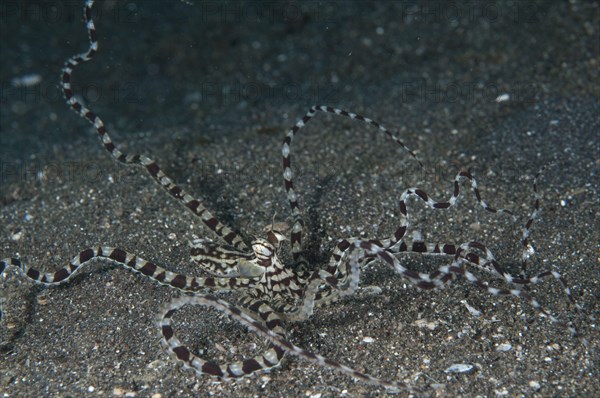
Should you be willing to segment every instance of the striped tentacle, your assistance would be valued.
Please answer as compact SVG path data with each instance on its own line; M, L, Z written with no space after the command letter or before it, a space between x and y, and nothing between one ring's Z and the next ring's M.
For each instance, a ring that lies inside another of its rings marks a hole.
M518 288L525 285L539 284L546 277L551 276L560 282L563 287L563 291L570 302L575 303L568 285L562 276L557 272L553 270L545 270L533 277L516 277L510 274L496 259L493 253L486 246L479 242L471 241L458 246L451 244L437 244L421 242L413 242L412 245L407 245L403 242L393 253L397 255L403 253L418 253L428 255L443 255L454 256L454 262L464 265L474 266L479 269L501 277L508 285L514 285ZM444 266L429 274L430 279L444 278L449 269ZM536 308L542 308L532 302L532 306ZM482 253L477 255L476 251ZM460 260L456 259L460 256Z
M413 253L423 255L455 256L457 251L456 245L441 243L430 243L419 241L409 242L403 241L391 250L376 239L363 242L357 239L341 239L335 247L330 263L326 269L318 272L323 283L328 285L331 289L323 290L313 289L305 293L302 317L295 315L300 319L305 319L310 316L315 306L323 306L332 304L344 296L353 293L358 286L359 274L361 269L372 262L380 259L379 251L385 251L391 255L397 257L401 254ZM447 264L429 273L414 272L405 268L395 261L386 261L390 266L420 289L425 290L440 288L451 283L456 277ZM462 250L462 258L469 263L487 271L500 273L489 267L495 261L493 254L482 245L472 241L469 249L480 249L486 252L487 257L481 257L471 251ZM355 256L351 262L348 256Z
M492 252L482 244L478 242L472 242L462 245L461 255L464 261L486 271L499 275L509 284L523 285L536 284L540 282L543 277L552 276L562 284L564 293L571 302L575 304L570 289L562 276L554 270L546 270L531 278L525 277L526 263L529 252L529 244L528 240L534 220L539 216L540 196L537 190L537 183L543 169L535 176L533 185L534 197L534 204L532 214L523 229L521 243L523 250L521 267L522 271L521 277L514 277L499 264L495 259ZM422 200L432 209L446 209L455 205L460 194L460 183L465 180L471 183L471 187L478 202L487 211L493 213L504 213L510 215L513 221L516 222L516 216L510 211L506 209L497 209L492 207L483 200L479 191L477 182L468 171L460 171L454 179L454 191L449 200L442 202L436 202L422 190L415 188L405 190L400 199L400 213L404 220L403 227L409 228L406 200L410 197L416 197ZM441 251L451 255L453 250L459 252L453 245L444 245ZM485 261L472 251L473 249L483 251ZM402 242L398 250L400 252L405 251ZM425 246L419 242L420 247L425 251Z
M453 254L456 250L455 245L443 244L439 244L428 248L426 242L413 242L411 250L403 240L410 226L409 215L407 205L407 201L411 198L417 198L424 202L427 206L435 210L443 210L448 209L456 204L460 196L461 190L461 182L466 181L470 183L474 195L480 206L485 210L491 213L506 214L510 216L515 223L516 218L511 211L503 208L494 208L482 199L476 179L467 171L460 171L456 176L454 180L454 189L449 199L442 201L434 201L426 192L419 188L410 188L405 190L401 195L399 202L400 217L401 215L400 225L391 237L380 243L377 241L373 241L379 246L397 253L411 251L417 253L444 254Z
M283 175L287 196L292 212L292 216L294 220L291 233L291 244L294 260L298 262L306 262L302 257L302 233L304 224L299 207L298 200L298 195L294 189L290 150L292 141L295 135L303 127L314 117L317 112L329 113L346 117L364 122L375 127L395 141L412 157L423 167L423 165L418 159L414 152L407 147L396 135L381 124L371 119L358 114L326 106L312 106L302 119L290 128L284 140L282 148L283 166Z
M481 289L486 291L494 296L513 296L522 299L527 302L540 313L546 316L554 323L560 323L559 320L543 307L533 296L521 289L501 289L488 286L488 284L481 281L475 275L468 271L464 265L467 261L462 255L462 251L472 248L474 242L470 242L462 245L458 248L455 260L450 267L451 272L465 276L468 281ZM475 245L479 245L479 243L475 243Z
M418 241L410 243L405 242L404 236L409 226L406 202L409 197L416 196L433 209L446 209L456 204L460 193L460 184L463 179L469 181L475 196L481 206L486 210L493 213L505 213L511 216L514 222L515 217L509 210L493 208L482 199L476 180L467 172L463 171L457 174L454 183L454 191L449 200L442 202L436 202L422 190L415 188L405 190L400 199L400 208L403 219L402 225L397 229L393 237L385 240L370 240L369 244L387 250L396 255L403 253L435 254L452 256L457 254L457 246L450 244L434 244ZM553 276L562 284L565 293L570 301L574 302L569 287L558 272L547 270L531 278L522 277L518 278L514 277L499 264L494 257L493 253L482 244L477 242L471 242L463 246L460 251L463 262L473 265L483 270L501 276L508 284L525 285L539 283L545 276ZM346 285L348 280L353 279L353 274L347 269L354 267L345 260L347 252L353 245L353 239L342 239L335 247L330 262L325 269L320 271L322 278L333 289L325 290L318 290L312 289L305 301L315 300L310 309L317 305L326 305L336 301L340 296L340 292L334 288ZM439 288L452 282L455 278L454 267L444 266L428 274L422 273L414 273L412 282L421 289ZM523 242L528 237L531 225L539 210L539 200L536 196L534 212L524 229ZM367 251L359 255L361 267L375 260L377 256L369 255ZM411 279L408 274L413 272L396 266L396 271ZM542 308L532 299L528 299L534 308ZM477 250L484 252L483 258L472 251ZM305 303L304 307L309 308Z
M515 222L516 218L510 210L501 208L497 209L491 206L485 201L482 199L476 179L467 171L460 171L456 176L454 180L454 189L450 198L445 201L434 201L424 190L417 188L410 188L405 190L401 195L399 206L401 215L406 219L408 216L406 204L407 198L414 197L421 199L428 206L433 209L448 209L456 204L460 195L460 186L461 182L467 180L470 184L473 192L480 206L485 210L491 213L502 213L510 215Z
M450 244L436 244L421 242L413 242L412 247L403 243L393 252L396 256L402 253L418 253L428 255L453 255L455 259L454 263L459 263L464 266L468 265L501 277L508 285L515 285L518 290L522 286L540 283L546 277L551 276L560 282L563 287L563 292L570 302L576 304L573 298L569 287L562 275L555 271L551 270L545 270L533 277L516 277L510 274L495 258L492 252L486 246L479 242L471 241L458 246ZM444 284L452 282L453 278L445 280L449 272L454 272L457 268L447 268L447 266L443 266L427 275L430 280L438 279L442 279ZM533 298L527 297L533 307L546 314L541 307ZM477 255L476 251L482 253ZM460 256L460 260L456 259ZM525 297L522 293L521 297Z
M287 309L286 316L293 320L304 320L311 316L315 307L320 307L332 304L344 296L353 294L357 290L360 277L360 270L372 262L379 259L376 255L371 255L364 251L359 250L357 263L349 262L348 257L352 251L356 249L356 245L359 240L354 238L339 240L334 249L330 262L326 268L313 273L312 280L305 289L301 307ZM432 244L421 242L414 242L408 245L404 242L393 251L385 246L379 240L370 240L368 243L386 250L395 255L401 252L410 253L437 255L454 255L456 250L455 245L443 244ZM421 288L430 288L430 281L439 280L438 286L449 283L455 276L451 274L444 275L438 270L428 274L422 273L416 273L415 285L419 280L422 284ZM326 284L329 289L322 289Z
M261 321L257 320L242 310L212 295L204 294L191 297L184 297L171 302L163 313L161 324L163 339L170 352L184 367L193 369L197 374L206 374L223 379L238 378L272 367L280 360L284 352L290 353L320 366L327 367L356 379L393 390L402 390L417 391L404 383L387 381L362 373L332 360L298 347L286 339L281 320L266 303L257 303L258 308L262 307L264 312L258 309ZM242 362L235 363L233 368L229 365L219 365L213 362L204 361L193 354L176 339L170 323L170 318L176 310L185 305L200 305L213 307L239 322L259 335L267 339L273 345L267 352L256 357Z
M413 242L411 251L404 241L404 238L409 227L408 214L406 202L409 197L415 196L421 199L430 207L434 209L447 209L456 203L460 194L460 183L464 180L468 180L479 204L486 210L493 213L505 213L512 216L511 211L504 209L497 209L487 204L481 197L476 180L466 171L462 171L455 177L453 194L447 201L437 202L428 196L423 190L416 188L405 190L400 199L400 209L402 217L402 223L390 238L383 240L372 240L371 244L387 249L398 246L393 252L409 252L454 255L456 250L455 245L432 245L429 249L424 242ZM353 245L353 239L338 241L327 268L319 271L321 280L332 288L327 290L317 289L317 283L313 281L305 293L300 318L309 317L315 304L326 305L336 301L341 295L340 290L345 296L349 281L353 281L357 271L349 272L347 263L344 259L345 252ZM293 188L291 161L289 153L291 142L296 132L301 128L315 115L317 110L340 114L353 118L361 119L360 115L350 114L344 111L328 108L322 109L313 108L288 132L282 151L283 157L285 186L295 219L294 226L292 230L292 251L299 256L301 249L301 241L302 223L296 194ZM450 282L454 275L437 270L429 274L418 273L420 279L412 280L416 285L422 288L439 287ZM374 260L375 256L361 256L361 266L369 263ZM384 127L381 129L391 134ZM313 299L318 303L310 303ZM349 268L354 269L351 263ZM298 316L296 311L293 316ZM368 118L367 123L372 122Z
M456 274L465 275L461 272L457 272L457 264L463 268L467 265L474 266L479 269L501 277L508 285L515 285L518 290L522 285L539 284L545 277L552 276L561 283L564 293L568 300L577 306L568 285L561 274L553 270L546 270L533 277L528 278L512 276L496 259L492 251L480 242L467 242L457 246L450 244L445 244L418 242L413 242L411 246L403 243L393 253L397 255L401 253L416 253L434 255L443 255L454 256L454 263L450 266L443 266L427 275L420 273L420 277L428 281L440 280L444 284L451 283L455 277L448 278L448 275ZM496 295L511 295L525 298L535 308L546 315L553 318L537 301L526 293L517 294L512 290L505 290ZM474 281L475 277L468 277L468 281ZM475 283L479 287L488 285ZM479 255L474 251L483 253ZM465 270L469 275L472 273Z
M350 294L356 290L353 288L347 292L343 291L350 287L355 276L349 263L347 257L357 239L352 238L348 239L342 239L338 241L334 248L329 262L325 269L319 271L321 279L334 289L322 290L317 290L313 298L316 300L316 305L321 306L328 305L336 301L342 296ZM395 255L402 253L411 253L429 255L444 255L453 256L456 252L456 248L454 245L442 243L428 243L420 241L408 242L401 238L398 243L392 239L380 240L370 240L369 243L386 250ZM361 269L377 259L377 257L364 252L360 259ZM435 277L430 273L427 278ZM336 287L343 292L336 292Z
M81 269L93 259L105 259L110 260L126 269L139 273L158 283L187 292L197 292L212 288L227 290L253 288L256 283L256 279L244 278L238 278L192 277L179 274L169 271L153 263L118 248L102 246L94 249L89 248L82 251L76 256L72 258L67 266L54 272L46 273L26 266L21 260L14 258L5 259L0 261L0 274L9 267L13 267L19 270L23 275L37 283L48 285L55 285L67 282Z
M566 281L562 275L554 270L545 270L532 277L527 277L526 273L527 263L531 251L529 240L534 221L539 217L540 211L540 204L541 194L538 192L537 185L541 176L545 169L545 165L534 177L533 188L534 198L533 209L527 221L522 229L521 244L522 248L521 263L521 272L519 277L513 276L496 261L491 251L482 244L478 242L470 242L462 245L461 256L469 263L477 266L481 269L494 273L502 277L507 283L521 286L540 283L542 279L551 276L555 279L562 285L564 293L568 300L579 309L581 308L576 302ZM470 175L463 178L470 179L477 199L484 209L493 212L503 212L512 216L513 221L516 221L516 217L509 211L504 209L494 209L481 200L480 194L478 193L476 181ZM431 207L440 206L439 202L436 204L431 199L417 194L422 199ZM455 193L449 202L453 205L457 200L451 201L458 196L457 181L458 177L465 172L460 172L455 181ZM471 251L473 249L479 250L485 253L485 261L481 262L481 258Z
M90 45L87 51L69 58L65 63L62 71L61 84L67 104L80 116L90 122L94 127L103 145L113 158L122 163L129 165L136 165L144 167L157 183L173 197L180 201L197 216L201 219L204 224L227 243L242 251L247 250L247 246L238 234L223 224L210 212L204 207L200 200L196 199L176 184L159 167L155 161L143 155L123 153L112 140L108 133L103 121L89 109L76 99L71 84L71 77L73 70L78 64L91 60L98 50L97 34L92 17L92 7L95 0L87 0L84 9L84 16L89 38Z
M221 365L216 362L203 360L186 348L176 336L171 325L171 319L177 310L186 305L201 305L213 307L240 322L251 330L255 331L259 328L281 339L286 340L286 332L282 320L265 302L254 301L248 310L258 315L258 320L250 316L240 309L212 295L198 294L192 297L186 297L174 300L162 311L160 320L161 340L168 353L172 357L186 369L192 370L199 376L206 375L225 380L241 378L257 372L266 371L278 366L286 351L278 345L271 344L266 351L254 357L237 362Z
M299 303L283 303L276 308L278 312L284 314L285 318L290 321L297 322L306 320L311 317L314 311L314 307L319 304L316 300L317 295L321 292L320 288L324 285L324 281L319 277L314 277L305 283L302 297Z
M456 176L454 180L454 190L449 199L445 201L434 201L426 192L419 188L410 188L405 190L400 196L399 206L401 218L400 225L388 239L382 240L370 240L371 243L384 249L390 249L393 253L408 252L427 254L442 254L451 255L455 254L456 246L449 244L429 244L419 241L414 241L410 248L404 240L410 226L407 206L407 202L409 198L415 197L423 201L429 207L433 209L448 209L456 204L460 195L460 185L462 181L466 181L470 182L471 188L480 206L485 210L492 213L508 214L515 223L516 218L511 211L503 208L496 209L483 200L480 193L476 179L467 171L461 171ZM327 271L331 272L340 262L342 257L342 253L350 247L350 243L346 241L340 241L336 247ZM366 264L373 260L367 259Z
M418 273L407 269L400 264L397 258L388 251L370 242L356 240L353 245L369 255L376 256L398 272L402 276L419 288L425 290L440 288L453 279L448 276L452 274L463 276L472 284L494 296L512 296L523 299L539 312L547 317L554 323L560 323L558 319L548 311L532 296L521 289L502 289L489 286L472 273L466 269L466 265L475 263L480 264L482 258L473 253L472 249L484 250L489 258L483 263L497 263L489 251L479 242L468 242L461 245L457 248L453 263L442 267L430 274ZM350 257L350 262L358 264L363 254L355 250ZM510 283L518 283L514 278L506 281ZM489 269L485 265L481 269Z
M534 200L533 209L531 214L522 231L521 242L522 247L521 266L521 276L525 277L527 273L527 262L530 256L531 248L530 250L529 238L531 233L531 229L535 221L538 217L540 212L540 203L541 195L538 191L537 186L538 181L543 171L543 169L538 172L534 178L533 186L534 196Z
M514 282L520 284L536 284L543 278L551 276L558 281L563 287L563 292L571 303L575 306L577 310L583 309L576 301L572 295L570 288L562 275L554 270L545 270L533 277L527 277L527 263L532 252L529 240L534 222L537 220L540 214L540 208L541 194L538 190L538 184L540 179L548 166L543 166L534 177L533 186L534 200L531 213L527 221L522 229L521 243L522 249L520 278L514 278Z
M323 269L319 270L313 271L307 281L304 282L302 294L298 303L280 306L276 309L285 315L287 320L296 321L302 321L308 319L313 313L315 307L319 307L331 304L337 301L342 297L353 294L358 288L360 277L360 269L350 266L349 270L346 262L342 262L336 275L330 273ZM322 289L327 286L329 289Z

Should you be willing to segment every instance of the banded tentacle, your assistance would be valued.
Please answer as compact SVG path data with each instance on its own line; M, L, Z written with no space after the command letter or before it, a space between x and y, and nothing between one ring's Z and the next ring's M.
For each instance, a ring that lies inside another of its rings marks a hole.
M418 391L405 383L386 381L358 371L332 360L298 347L286 339L281 320L266 303L257 303L256 308L260 316L260 321L238 308L221 299L208 294L179 298L170 303L163 312L161 324L163 339L173 357L187 368L191 368L198 374L205 374L223 379L243 377L252 373L270 368L276 365L286 351L287 352L323 367L327 367L356 379L393 390L406 390L414 392ZM189 351L174 335L170 319L177 310L186 305L199 305L212 307L224 313L266 339L273 345L266 352L254 358L230 365L220 365L202 360Z
M538 218L540 210L540 204L541 194L538 192L537 187L538 181L544 169L543 168L535 175L533 185L534 198L533 209L529 218L522 230L521 243L522 247L521 266L521 276L525 278L527 271L527 263L529 259L530 255L530 248L529 239L531 232L530 232L534 222Z
M375 256L392 268L403 277L420 289L425 290L441 288L455 279L453 275L465 277L470 283L494 296L513 296L523 300L540 313L546 316L554 323L566 326L539 303L536 298L520 288L508 289L503 289L490 286L468 270L466 266L470 264L477 264L482 269L496 272L496 265L490 268L487 264L497 263L490 251L482 244L478 242L470 242L464 243L457 247L453 262L449 265L445 265L429 274L417 273L402 266L394 254L387 250L371 242L356 240L350 256L351 267L360 267L360 261L365 255ZM539 279L520 280L515 278L510 279L504 278L508 284L527 283L538 283ZM485 251L486 255L481 257L473 253L472 249ZM566 295L571 293L565 290Z
M250 329L256 331L257 327L284 340L286 339L286 333L284 325L279 316L265 302L255 301L247 309L257 315L258 320L248 315L242 310L212 295L206 294L200 294L193 297L186 297L177 299L168 304L161 313L160 323L161 335L161 341L169 355L182 365L184 369L194 371L198 377L206 375L224 380L228 380L240 378L262 371L266 371L279 365L285 353L284 349L277 345L271 344L266 351L252 358L232 363L222 365L213 361L207 361L197 356L186 347L182 343L177 337L172 326L172 317L176 311L185 305L202 305L212 307L239 321Z
M467 180L470 184L478 203L486 210L493 213L507 213L515 222L516 218L509 210L493 208L482 200L476 180L466 171L457 174L454 183L454 191L448 200L440 202L435 201L421 189L413 188L405 190L401 196L400 207L403 218L402 223L391 238L384 240L371 240L367 242L397 256L406 253L416 253L428 255L443 255L455 257L454 263L465 263L501 277L508 283L517 287L538 283L545 277L552 276L560 282L568 299L576 305L566 281L559 273L553 270L546 270L531 278L525 276L515 277L503 268L489 249L479 242L471 242L458 246L452 244L440 243L433 244L420 241L406 242L404 237L409 226L406 202L411 197L417 197L426 203L431 209L446 209L455 205L459 197L461 180ZM312 309L315 305L327 305L341 297L340 287L344 290L348 283L356 278L353 264L348 264L347 256L359 240L355 239L342 239L335 245L329 265L324 269L319 271L322 280L332 288L327 290L317 289L310 289L305 301L316 301L309 306L305 303L303 307ZM449 272L457 269L455 264L449 268L445 265L430 273L414 273L396 265L394 269L422 289L440 288L454 280L456 275L463 274L462 272ZM533 188L535 199L533 212L524 227L521 241L524 252L528 247L527 239L530 235L531 227L539 212L539 196L536 186L540 173L535 176ZM534 308L554 319L538 302L526 293L513 292L515 296L519 295L526 298ZM370 255L368 251L361 251L360 261L361 267L377 259L378 256ZM478 287L477 278L470 278ZM483 256L477 254L473 251L482 251ZM498 295L508 295L507 290ZM527 259L523 254L523 266ZM305 313L304 316L310 316L310 313Z
M415 159L422 168L424 167L414 152L407 147L394 133L381 124L371 119L355 113L327 106L312 106L302 119L289 129L283 142L282 151L282 158L284 183L287 196L292 211L293 223L290 242L294 261L301 263L306 263L302 255L302 235L304 226L304 222L299 208L298 195L294 189L293 176L290 151L293 139L298 132L302 128L319 112L329 113L346 117L355 120L361 121L378 129L399 144L411 157Z
M454 185L454 189L449 199L442 201L434 201L426 192L419 188L410 188L405 190L401 195L399 204L401 215L406 218L408 217L406 202L408 198L413 197L419 198L428 206L433 209L448 209L456 204L460 195L460 185L462 181L466 181L470 183L473 192L480 206L485 210L491 213L504 213L510 215L515 222L516 218L510 210L502 208L494 208L482 199L476 179L467 171L460 171L455 177L453 185Z
M515 283L528 284L535 284L542 278L549 276L553 276L563 287L563 291L570 301L579 311L583 308L576 302L566 281L561 274L554 270L546 270L533 277L527 277L527 263L530 257L532 250L529 242L531 234L531 230L534 223L538 218L540 213L540 207L541 195L537 187L540 179L542 176L547 166L543 166L534 177L533 184L534 200L531 213L527 221L522 229L521 242L522 247L520 280Z
M330 262L327 267L313 272L305 289L300 306L292 306L282 309L288 319L297 321L308 319L313 313L315 307L320 307L332 304L347 295L353 294L358 287L361 269L378 258L363 251L360 260L360 266L358 270L349 261L348 257L355 248L355 243L360 240L356 238L340 239L334 248ZM455 245L439 243L427 243L419 241L409 242L402 241L400 245L392 249L388 248L380 240L370 240L369 243L385 249L395 256L401 253L411 253L423 255L437 255L454 256L456 252ZM424 273L417 273L417 287L424 289L429 289L430 281L437 278L443 281L440 286L449 282L448 279L453 279L454 275L444 278L439 276L439 269L428 274Z
M244 278L191 277L175 273L137 256L121 249L105 246L101 246L93 249L89 248L84 250L70 260L68 265L54 272L45 273L36 269L29 267L19 259L11 258L0 260L0 274L10 267L16 268L22 274L34 282L50 286L64 283L68 281L85 266L95 259L105 259L117 264L128 270L139 273L160 284L172 287L182 291L192 293L210 289L230 290L239 289L249 289L254 287L257 279Z
M555 271L545 271L532 278L515 278L503 269L489 249L479 242L468 242L458 246L447 244L419 242L404 243L393 250L381 246L379 241L362 241L358 239L350 239L339 242L345 246L343 252L339 252L340 260L336 275L330 274L324 270L318 271L320 277L306 289L302 307L285 315L294 320L303 320L311 316L314 307L332 304L345 295L352 294L357 288L361 270L368 261L381 260L393 269L405 279L421 290L440 289L452 283L459 276L464 276L471 283L495 296L505 296L510 295L524 299L535 309L547 316L554 322L559 321L532 296L526 292L521 291L520 286L539 283L544 277L551 276L561 281L565 295L574 303L570 290L561 275ZM401 265L398 259L399 255L408 253L427 255L438 255L452 257L453 262L428 273L412 271ZM502 277L507 284L516 286L516 289L501 289L490 287L465 268L469 265ZM326 284L331 288L327 290L318 289ZM482 251L484 255L478 255L474 251Z
M399 144L423 167L421 163L410 149L391 132L381 124L361 115L330 107L320 106L315 106L310 108L306 115L289 130L284 140L282 149L284 182L294 221L291 234L291 243L293 256L296 261L305 262L302 257L302 231L304 226L299 207L297 194L294 189L290 150L292 141L295 135L302 128L316 115L317 111L327 112L363 121L378 128ZM455 186L453 194L447 201L437 202L433 200L421 189L414 189L405 191L400 203L403 222L389 239L381 240L372 241L384 248L389 248L402 243L409 226L406 212L405 205L406 200L410 195L415 195L423 200L431 207L435 209L446 209L454 205L458 199L460 192L460 180L468 180L479 203L488 212L513 214L507 209L497 209L488 205L481 197L476 181L469 172L463 171L458 174L455 179ZM346 240L341 240L336 246L327 269L319 271L323 280L330 279L327 283L331 286L337 285L340 281L335 282L331 279L333 275L348 275L346 271L340 269L343 264L342 258L344 252L351 244ZM317 295L324 294L322 290L310 288L315 291ZM373 259L365 259L363 263L369 263Z
M447 209L455 205L459 199L461 182L468 181L479 205L488 212L495 213L504 213L512 216L513 221L517 219L510 211L502 208L496 209L483 200L476 181L468 171L460 171L454 179L454 190L449 199L442 201L434 201L424 190L417 188L410 188L404 191L401 195L399 203L401 218L400 224L391 237L383 240L371 240L370 243L385 249L390 249L395 253L411 252L425 254L438 254L455 255L456 247L450 244L441 244L429 245L424 242L413 242L410 248L405 242L405 237L410 226L407 205L408 198L417 197L432 209ZM344 282L340 280L334 283L331 277L344 278L348 275L345 262L345 253L357 239L341 239L334 248L329 264L321 273L328 275L326 279L330 286ZM376 259L371 256L367 256L360 262L367 264ZM331 297L327 302L336 299ZM317 300L323 299L317 296Z
M527 278L524 274L529 246L528 240L534 220L539 216L539 194L537 190L537 184L541 171L535 176L533 185L534 197L534 204L532 214L523 228L521 243L523 248L522 261L522 272L521 277L514 277L496 261L491 251L482 244L477 242L470 242L466 247L461 245L463 253L468 247L468 252L462 254L463 260L482 269L501 276L507 283L521 285L537 284L543 278L551 276L560 282L569 301L576 303L565 280L558 272L551 270L546 270L531 278ZM408 189L403 192L400 199L400 213L404 221L403 225L408 228L408 212L406 203L408 198L415 197L419 199L432 209L447 209L455 205L460 195L460 181L468 181L478 202L483 209L492 213L504 213L510 215L514 223L518 218L510 211L506 209L497 209L492 207L483 200L479 191L477 182L468 171L460 171L454 179L454 191L447 201L439 202L435 201L421 189L413 188ZM485 253L485 261L481 262L479 257L471 249L476 249ZM398 250L400 252L405 251L401 244ZM459 253L459 249L455 248L455 252ZM451 248L446 245L446 249Z
M90 45L87 51L73 56L66 61L63 68L61 78L61 85L67 104L81 117L85 119L93 125L104 147L114 159L121 163L128 165L135 165L143 167L161 187L173 197L181 202L211 230L228 244L239 250L246 251L248 249L241 236L222 223L209 211L205 208L201 201L193 197L163 172L156 162L147 156L135 154L127 154L121 151L109 135L102 119L75 98L71 83L72 73L75 67L81 63L91 60L98 50L98 45L96 29L92 17L92 7L95 0L87 0L84 9L84 15L85 23L88 33Z

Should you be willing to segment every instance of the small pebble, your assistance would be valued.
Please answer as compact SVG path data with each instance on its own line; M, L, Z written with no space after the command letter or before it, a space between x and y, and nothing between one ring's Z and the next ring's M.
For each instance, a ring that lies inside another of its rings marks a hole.
M510 99L510 95L506 93L505 93L496 97L495 102L499 103L508 101Z
M512 349L512 345L508 343L502 343L504 344L499 344L496 349L497 351L506 352Z
M475 367L474 365L468 364L454 364L444 370L447 373L469 373L473 371L474 371Z
M540 383L534 380L533 380L529 382L529 386L534 389L537 390L541 388L541 387Z

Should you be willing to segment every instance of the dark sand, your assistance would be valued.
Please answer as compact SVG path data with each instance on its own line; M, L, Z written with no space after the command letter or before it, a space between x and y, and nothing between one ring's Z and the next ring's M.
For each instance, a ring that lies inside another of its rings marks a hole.
M301 202L307 218L310 258L317 267L325 262L335 239L352 236L385 237L394 230L397 195L409 186L419 186L438 198L448 197L456 168L470 168L478 177L484 198L493 205L513 209L523 223L532 208L532 177L541 166L555 161L540 184L543 214L534 227L532 273L552 266L566 277L585 313L579 318L552 279L531 290L556 316L576 324L581 337L573 338L518 299L493 297L462 281L441 292L420 292L380 265L365 273L363 285L381 287L379 295L363 291L317 313L308 321L289 326L291 342L377 376L408 382L435 396L592 396L600 390L597 322L599 282L598 260L599 84L599 2L518 2L518 7L475 2L458 8L448 3L409 6L403 2L365 3L218 3L100 2L95 10L101 50L96 59L76 70L73 81L125 150L150 155L180 184L201 198L225 222L248 235L260 236L276 212L276 222L290 221L280 173L280 145L285 132L314 102L355 110L394 128L432 171L425 175L401 150L371 128L349 120L320 115L292 146ZM3 1L0 5L0 128L2 172L0 223L1 257L18 255L37 269L55 270L84 248L101 244L119 246L175 271L196 273L188 258L187 241L212 235L141 170L117 166L100 146L92 128L66 108L57 85L63 60L87 46L78 3ZM96 262L63 287L44 289L8 271L2 287L4 317L1 332L0 389L2 397L171 396L321 397L385 395L385 391L291 357L273 372L223 384L180 371L160 347L155 315L177 293L113 265ZM503 265L518 273L519 244L509 219L484 213L469 193L454 210L438 214L414 204L414 223L428 241L462 242L475 239L489 246ZM255 352L266 343L214 311L194 307L175 318L185 343L209 357L224 360ZM422 272L442 264L438 258L406 257L405 265ZM11 87L11 79L32 73L41 75L42 83L24 90ZM452 364L473 364L473 373L445 373ZM483 313L473 317L463 301ZM510 94L507 102L494 101L502 93Z

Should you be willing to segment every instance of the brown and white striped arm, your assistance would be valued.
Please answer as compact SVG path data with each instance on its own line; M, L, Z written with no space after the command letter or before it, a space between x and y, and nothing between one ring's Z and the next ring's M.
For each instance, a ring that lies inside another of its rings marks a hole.
M234 231L220 222L212 213L205 208L201 201L193 197L177 184L160 169L156 162L147 156L134 154L127 154L121 151L109 135L102 119L78 101L74 94L71 84L72 73L75 67L83 62L89 61L98 52L98 45L96 29L92 17L92 7L95 0L87 0L84 9L85 24L88 32L90 45L87 51L69 58L65 63L62 71L61 84L64 95L68 105L80 116L85 119L93 125L104 147L114 159L124 164L141 166L146 169L153 179L173 197L181 202L205 224L211 230L228 244L234 246L237 250L247 251L247 247L242 238Z

